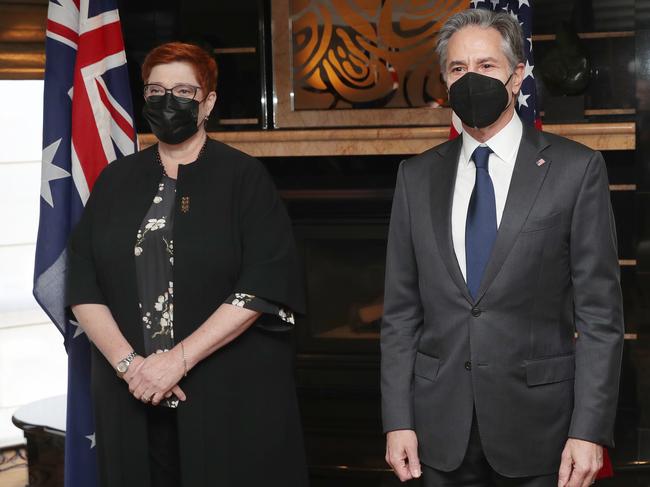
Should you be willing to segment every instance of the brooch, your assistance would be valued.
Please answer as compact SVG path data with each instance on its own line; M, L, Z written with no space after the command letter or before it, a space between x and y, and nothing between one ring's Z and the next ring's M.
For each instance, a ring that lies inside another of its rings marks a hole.
M181 199L181 212L184 213L190 212L189 211L190 204L190 200L189 196L183 196Z

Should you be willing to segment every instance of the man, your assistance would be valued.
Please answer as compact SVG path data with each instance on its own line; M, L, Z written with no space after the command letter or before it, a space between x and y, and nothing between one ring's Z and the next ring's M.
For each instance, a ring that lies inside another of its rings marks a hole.
M615 232L605 165L601 154L577 143L523 125L514 109L524 72L523 37L517 21L505 14L478 9L461 12L450 18L440 31L437 48L452 107L463 123L463 135L402 163L398 173L388 240L384 317L381 334L383 423L387 438L386 459L402 481L423 475L424 486L483 485L584 487L592 484L602 463L603 446L612 446L623 339L622 308Z

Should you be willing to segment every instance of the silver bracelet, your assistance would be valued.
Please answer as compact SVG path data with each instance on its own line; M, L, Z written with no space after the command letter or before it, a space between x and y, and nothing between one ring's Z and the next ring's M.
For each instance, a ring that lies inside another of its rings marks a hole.
M182 357L184 368L184 377L186 377L188 373L187 363L186 358L183 341L181 341L180 344L182 353Z

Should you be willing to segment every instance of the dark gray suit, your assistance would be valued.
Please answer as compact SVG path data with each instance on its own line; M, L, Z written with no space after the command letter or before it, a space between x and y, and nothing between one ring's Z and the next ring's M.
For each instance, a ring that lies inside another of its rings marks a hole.
M624 329L615 231L605 165L601 154L566 139L525 127L495 245L475 303L470 296L452 248L451 208L461 136L402 163L398 173L388 240L384 317L381 333L382 366L381 373L384 430L415 429L422 463L439 470L450 471L459 467L466 452L474 407L486 457L495 471L511 478L547 474L558 471L561 453L568 436L612 447Z

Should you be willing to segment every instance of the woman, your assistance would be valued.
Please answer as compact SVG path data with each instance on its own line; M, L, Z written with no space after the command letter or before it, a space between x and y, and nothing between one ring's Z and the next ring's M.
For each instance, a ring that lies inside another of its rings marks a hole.
M194 45L169 43L150 51L143 65L145 115L160 143L109 165L98 178L81 219L71 238L68 303L93 345L92 376L100 486L212 486L305 486L307 477L293 377L291 333L294 312L304 312L303 288L289 219L269 176L257 160L207 137L204 125L216 101L216 64L210 55Z

